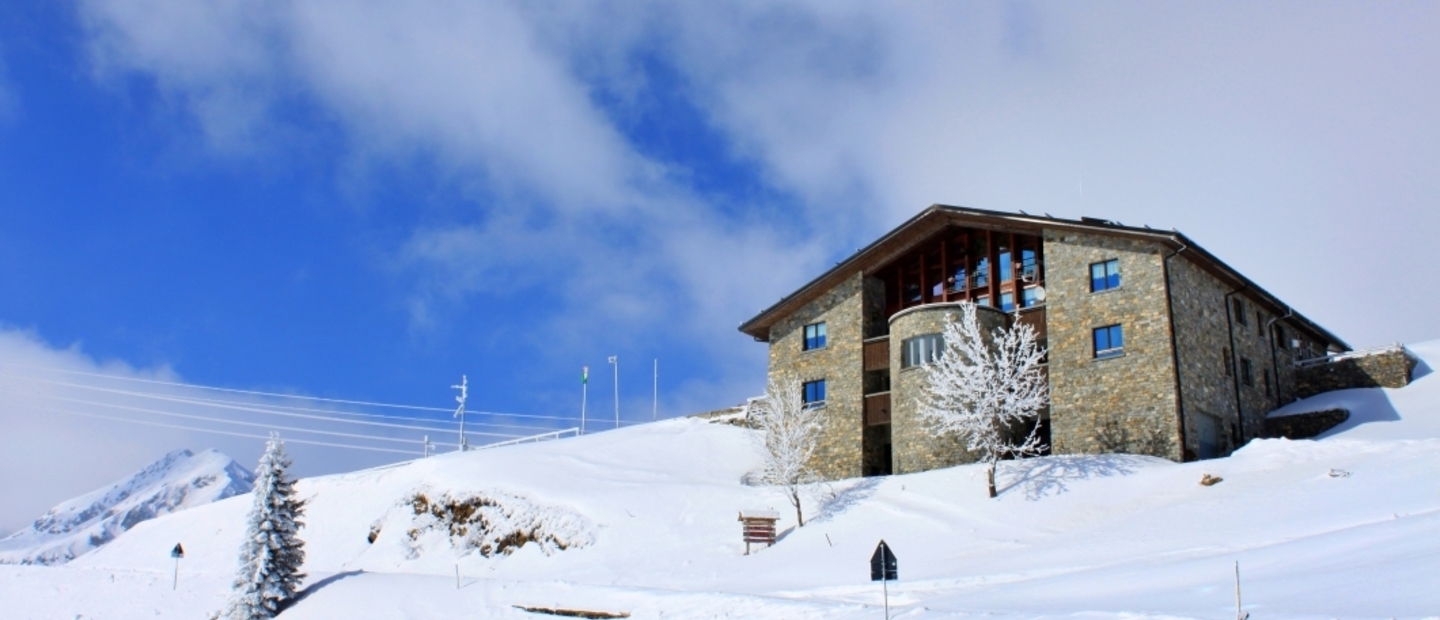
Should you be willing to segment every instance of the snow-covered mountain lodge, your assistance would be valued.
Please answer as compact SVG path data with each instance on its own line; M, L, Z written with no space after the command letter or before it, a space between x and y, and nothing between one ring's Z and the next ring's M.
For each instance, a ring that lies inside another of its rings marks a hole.
M827 421L814 469L827 478L923 471L972 461L957 440L932 433L917 417L917 397L925 379L921 367L941 353L941 328L962 300L981 305L980 320L986 331L1018 320L1033 325L1047 348L1051 406L1041 414L1040 427L1054 453L1132 452L1185 461L1226 455L1252 438L1266 435L1266 413L1324 388L1296 363L1350 350L1348 345L1178 232L1133 227L1098 218L1071 219L933 205L740 326L740 331L769 344L769 374L803 383L806 401L825 406ZM1396 377L1359 380L1404 385L1409 371L1402 348Z

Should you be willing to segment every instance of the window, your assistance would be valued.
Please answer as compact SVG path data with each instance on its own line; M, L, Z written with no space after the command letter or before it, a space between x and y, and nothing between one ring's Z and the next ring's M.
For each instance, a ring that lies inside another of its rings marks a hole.
M1094 358L1100 358L1112 357L1123 354L1123 329L1120 324L1093 329L1094 351Z
M973 279L973 287L983 287L988 286L989 280L988 275L989 267L988 258L980 258L977 262L974 268Z
M1030 307L1039 303L1038 291L1036 287L1023 288L1021 294L1021 302L1022 307Z
M1240 360L1240 378L1243 385L1250 387L1254 387L1253 376L1253 370L1251 361L1247 358L1242 357Z
M1000 296L1000 309L1007 312L1011 311L1015 308L1014 299L1014 294L1011 292L1003 292Z
M983 295L976 298L975 302L977 306L990 306L990 297L987 295Z
M1001 282L1011 282L1014 271L1013 259L1009 248L1006 242L1001 242L997 244L998 246L998 257L999 277Z
M813 324L809 324L804 327L804 337L803 350L808 350L821 349L826 347L826 323L820 322Z
M1233 376L1233 360L1229 347L1222 347L1222 363L1224 367L1224 375L1228 377Z
M943 354L944 346L943 337L940 333L923 335L905 339L902 344L902 369L927 364L938 360Z
M821 405L825 402L826 396L826 389L825 381L824 379L802 383L804 404L814 406Z
M1120 284L1120 276L1118 258L1102 262L1090 265L1091 274L1092 292L1098 292L1117 288Z
M1273 397L1271 379L1268 371L1262 375L1262 376L1266 397L1269 398Z
M1247 325L1247 316L1245 312L1244 304L1243 300L1236 298L1237 299L1232 299L1233 313L1236 322L1241 325Z

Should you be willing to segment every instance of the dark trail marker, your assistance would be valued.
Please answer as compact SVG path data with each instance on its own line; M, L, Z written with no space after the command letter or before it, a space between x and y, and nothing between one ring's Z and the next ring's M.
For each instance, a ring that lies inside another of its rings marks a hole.
M184 551L181 544L177 543L170 553L171 557L175 559L175 566L174 579L172 583L172 591L178 588L178 568L179 560L184 557Z
M870 560L872 581L882 581L882 590L884 594L886 620L889 620L888 601L888 580L898 580L898 562L896 557L882 538Z

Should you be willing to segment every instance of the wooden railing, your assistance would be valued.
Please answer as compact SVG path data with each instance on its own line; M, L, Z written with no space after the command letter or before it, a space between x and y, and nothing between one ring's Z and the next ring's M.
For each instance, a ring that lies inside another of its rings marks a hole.
M890 391L866 395L864 399L864 421L867 426L890 423L891 419L891 404Z

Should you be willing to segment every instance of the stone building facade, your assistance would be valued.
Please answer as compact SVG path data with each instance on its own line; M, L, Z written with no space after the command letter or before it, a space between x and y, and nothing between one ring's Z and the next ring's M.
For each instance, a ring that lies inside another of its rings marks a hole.
M1137 228L1091 218L1073 220L934 205L742 325L741 331L769 345L769 373L772 378L803 383L813 406L824 407L826 423L813 467L826 479L921 471L973 461L958 439L937 434L917 416L918 400L939 334L963 301L977 304L985 331L1023 321L1035 327L1047 349L1051 404L1038 421L1054 453L1142 452L1179 461L1222 456L1266 432L1266 413L1297 398L1314 381L1295 369L1298 361L1349 350L1348 346L1177 232Z

